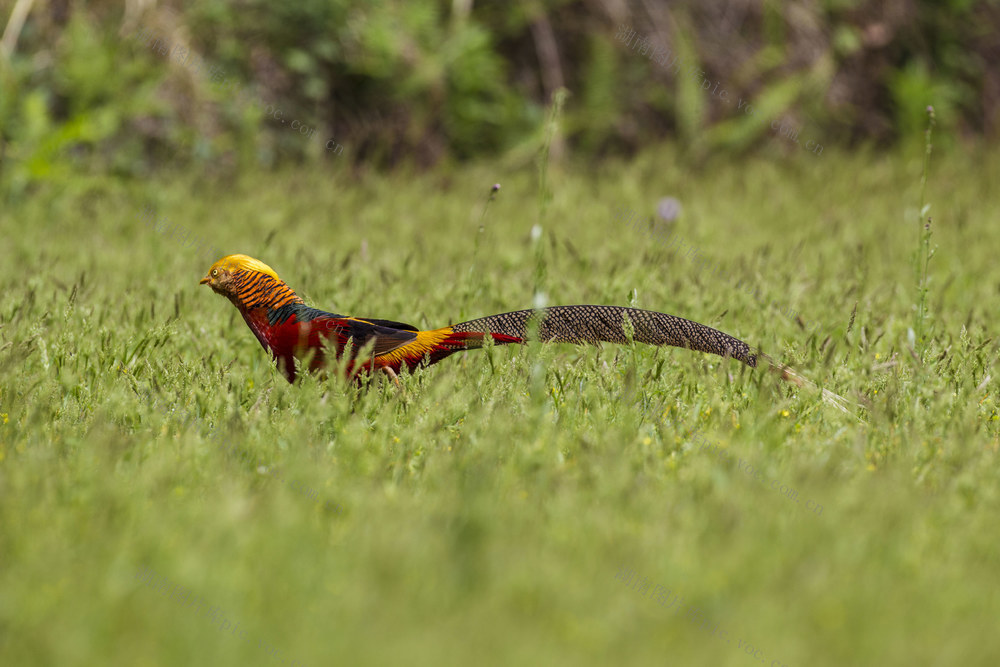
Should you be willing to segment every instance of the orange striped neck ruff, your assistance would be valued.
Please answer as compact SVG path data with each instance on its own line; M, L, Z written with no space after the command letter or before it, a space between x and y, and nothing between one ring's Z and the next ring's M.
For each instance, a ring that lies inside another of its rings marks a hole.
M297 303L304 303L287 284L276 277L257 271L252 270L238 269L233 274L232 294L234 303L247 311L259 308L275 309L287 305Z

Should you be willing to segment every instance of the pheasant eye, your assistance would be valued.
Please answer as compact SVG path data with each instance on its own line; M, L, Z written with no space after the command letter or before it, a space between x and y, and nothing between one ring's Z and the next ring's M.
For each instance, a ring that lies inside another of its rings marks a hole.
M212 272L212 276L215 277L217 276L218 272L218 270L217 269L213 269Z

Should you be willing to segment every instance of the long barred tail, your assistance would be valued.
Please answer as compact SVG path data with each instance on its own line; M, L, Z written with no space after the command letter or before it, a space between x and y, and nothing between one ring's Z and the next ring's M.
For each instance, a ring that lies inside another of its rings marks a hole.
M752 354L748 344L732 336L707 326L682 318L658 312L617 306L577 305L549 307L537 310L523 310L495 315L453 325L451 329L457 333L492 333L497 340L499 335L520 341L526 339L534 316L538 316L538 338L543 341L581 344L607 342L624 344L628 342L625 326L625 316L631 324L634 340L642 343L680 347L737 359L751 367L757 367L757 355Z

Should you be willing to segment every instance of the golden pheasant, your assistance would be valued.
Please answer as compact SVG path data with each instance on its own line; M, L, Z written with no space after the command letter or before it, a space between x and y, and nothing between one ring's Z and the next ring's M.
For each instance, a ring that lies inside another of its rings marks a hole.
M219 259L200 282L227 298L235 305L262 346L273 356L279 369L291 383L296 377L296 360L302 362L311 357L310 371L324 367L326 350L333 349L338 359L351 344L355 355L367 344L373 344L369 355L358 365L356 356L349 359L348 373L383 370L393 378L404 365L411 371L420 366L432 364L456 352L481 347L487 335L497 344L525 343L531 320L537 322L537 337L543 341L573 343L628 342L625 318L631 323L633 340L649 344L675 346L736 358L751 367L757 366L757 357L745 342L705 325L671 315L628 307L589 305L561 306L504 313L427 331L397 321L340 315L309 307L267 264L246 255L235 254Z

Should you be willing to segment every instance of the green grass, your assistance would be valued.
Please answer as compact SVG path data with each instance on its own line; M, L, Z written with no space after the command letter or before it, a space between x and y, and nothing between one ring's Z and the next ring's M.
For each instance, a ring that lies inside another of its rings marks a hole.
M193 174L133 185L95 180L72 192L43 192L2 210L0 317L0 665L385 665L541 665L673 664L754 665L996 664L999 540L996 305L1000 155L934 155L927 191L938 249L929 270L925 365L918 365L907 343L917 297L912 265L922 157L866 153L718 161L696 172L662 146L633 163L548 169L549 200L542 220L533 165L374 176L301 169L212 184ZM688 317L741 337L826 387L866 406L851 416L762 369L676 348L532 346L460 354L404 380L404 392L381 380L362 393L344 381L285 383L230 303L197 284L215 257L189 249L138 220L145 205L229 253L244 252L267 262L311 304L357 315L397 319L425 327L531 306L538 290L550 304L599 303L633 305ZM611 224L618 207L651 214L659 196L676 195L685 207L676 231L720 268L710 273L639 232ZM145 567L225 612L214 617L143 584L135 573ZM489 208L474 268L473 251L487 194L494 181L504 186ZM790 307L820 326L814 335L782 313ZM628 568L652 585L648 594L618 578ZM759 287L766 306L733 285L740 279ZM771 482L797 490L799 503L771 488ZM257 645L259 639L281 652L282 662ZM717 450L694 443L695 431Z

